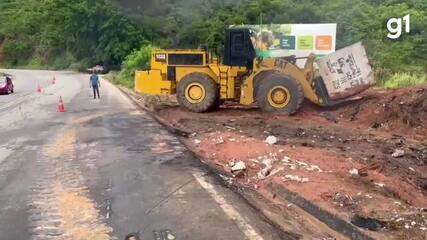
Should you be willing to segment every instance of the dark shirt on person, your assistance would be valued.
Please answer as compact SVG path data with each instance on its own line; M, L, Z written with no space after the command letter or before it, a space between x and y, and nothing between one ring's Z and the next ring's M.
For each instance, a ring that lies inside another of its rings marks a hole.
M90 84L94 87L99 87L100 84L98 75L96 74L92 74L90 77Z

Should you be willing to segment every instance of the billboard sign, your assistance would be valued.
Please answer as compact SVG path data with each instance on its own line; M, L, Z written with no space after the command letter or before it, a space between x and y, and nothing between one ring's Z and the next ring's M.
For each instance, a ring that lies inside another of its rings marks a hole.
M252 41L258 55L265 58L272 57L280 57L292 55L299 57L307 56L311 53L321 56L326 55L335 51L336 29L336 23L330 24L281 24L259 25L251 25L235 26L240 27L248 28L253 30Z

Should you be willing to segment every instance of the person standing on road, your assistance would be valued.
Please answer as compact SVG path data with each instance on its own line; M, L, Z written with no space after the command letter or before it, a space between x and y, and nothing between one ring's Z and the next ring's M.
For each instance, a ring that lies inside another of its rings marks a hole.
M98 99L100 98L99 89L100 85L99 76L95 73L97 72L93 71L91 76L90 77L90 87L92 87L93 91L94 98L95 100L97 95Z

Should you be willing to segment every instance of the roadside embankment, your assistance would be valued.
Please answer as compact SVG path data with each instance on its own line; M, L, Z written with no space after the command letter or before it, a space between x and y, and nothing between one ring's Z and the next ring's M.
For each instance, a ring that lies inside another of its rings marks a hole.
M371 90L362 95L361 99L328 109L320 108L307 103L298 114L290 117L264 114L254 107L242 107L232 103L225 103L219 111L202 114L192 113L178 107L173 97L144 97L124 88L121 89L136 102L171 130L185 137L181 139L192 152L219 174L248 201L284 231L297 232L303 236L333 236L337 234L356 239L425 239L427 232L427 144L426 140L427 132L427 86L393 90Z

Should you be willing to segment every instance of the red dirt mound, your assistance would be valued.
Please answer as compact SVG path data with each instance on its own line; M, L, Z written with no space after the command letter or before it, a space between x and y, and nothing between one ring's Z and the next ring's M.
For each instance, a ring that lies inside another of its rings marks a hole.
M338 108L336 111L338 115L343 116L347 120L369 126L373 128L382 128L385 130L393 129L393 131L400 130L405 130L409 128L414 128L417 130L423 130L424 136L427 125L427 86L423 86L421 87L416 87L403 89L382 91L376 91L372 90L364 94L363 99L353 104Z
M370 90L364 93L361 99L349 101L334 107L323 108L306 103L295 116L282 116L263 113L254 107L243 107L234 103L225 103L218 111L200 114L189 112L178 107L164 107L155 113L171 123L178 124L193 134L184 142L207 162L225 172L229 171L231 163L242 161L248 166L243 175L236 176L236 180L260 192L264 191L269 183L274 183L296 193L333 213L338 214L344 218L349 218L357 214L383 222L385 227L381 232L392 234L397 239L423 239L418 237L425 233L427 194L427 86L395 90ZM266 144L265 139L272 134L278 141L273 145ZM260 177L261 169L267 168L270 164L269 175L266 179ZM357 172L356 177L352 176L353 171Z

